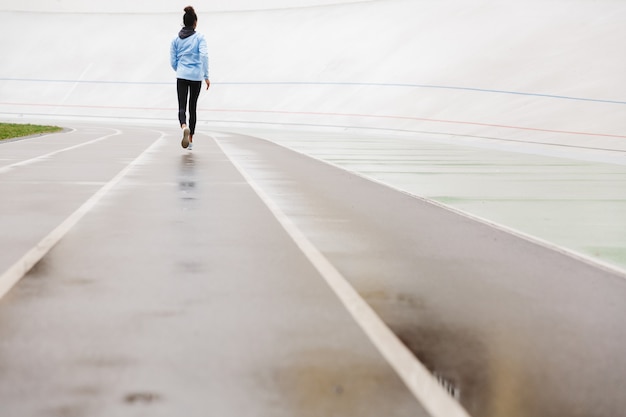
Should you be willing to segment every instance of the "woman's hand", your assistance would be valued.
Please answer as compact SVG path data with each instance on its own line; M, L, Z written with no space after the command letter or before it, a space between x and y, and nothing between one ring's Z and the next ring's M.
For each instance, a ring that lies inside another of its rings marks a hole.
M208 90L210 86L210 81L209 79L205 79L206 86L206 90Z

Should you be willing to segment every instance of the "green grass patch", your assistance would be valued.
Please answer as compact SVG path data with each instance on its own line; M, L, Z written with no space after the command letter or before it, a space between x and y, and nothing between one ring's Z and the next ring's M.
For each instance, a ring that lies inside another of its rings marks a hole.
M0 140L11 138L15 138L20 137L38 134L47 133L57 132L62 130L62 128L55 126L46 126L27 124L18 124L0 123Z

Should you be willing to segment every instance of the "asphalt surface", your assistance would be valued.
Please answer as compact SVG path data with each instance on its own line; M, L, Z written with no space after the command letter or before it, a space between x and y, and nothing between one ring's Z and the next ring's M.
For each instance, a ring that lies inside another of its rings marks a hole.
M472 416L616 416L625 410L626 363L624 326L626 287L625 275L507 232L259 138L232 133L197 134L194 151L182 150L177 130L86 126L71 132L0 144L0 185L1 275L79 210L80 214L39 262L0 301L0 414L4 416L114 416L137 415L338 416L423 415L427 414L235 166L240 166L348 281L423 364L441 378Z
M152 146L126 177L87 214L0 302L0 408L2 416L69 415L267 415L426 415L283 230L217 146L206 138L195 152L181 150L178 137L145 130L126 129L123 133L2 174L2 194L12 196L2 204L3 238L2 271L135 158ZM3 157L20 160L112 133L110 129L80 130L74 133L1 145Z

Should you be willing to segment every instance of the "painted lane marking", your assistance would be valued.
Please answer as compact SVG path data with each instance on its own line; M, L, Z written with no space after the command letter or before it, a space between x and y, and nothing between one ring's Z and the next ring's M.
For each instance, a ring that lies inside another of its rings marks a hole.
M441 123L487 127L552 133L589 136L606 137L626 139L626 135L621 135L602 133L583 132L551 129L507 125L457 120L437 119L408 116L390 115L363 114L357 113L319 112L289 111L254 110L237 109L201 109L199 111L229 113L256 113L277 114L300 115L327 116L353 117L387 119L407 120L437 123Z
M258 85L272 85L313 86L345 86L368 87L418 88L423 89L455 90L494 94L516 95L564 100L595 102L600 103L626 105L626 101L620 100L601 99L540 93L493 89L470 87L423 84L397 83L350 82L282 82L216 82L216 84L227 85L239 85L243 86Z
M247 82L225 81L223 82L212 82L212 84L219 85L242 86L345 86L368 87L409 88L450 90L465 91L494 94L516 95L563 100L567 100L626 105L626 101L620 100L601 99L541 93L470 87L423 84L397 83L353 82L315 82L299 81L287 82L283 81L269 82ZM23 82L52 83L72 83L95 84L132 85L171 85L171 81L135 81L113 80L90 80L50 79L35 79L3 77L0 81Z
M115 133L107 135L85 142L55 151L42 155L29 159L15 163L9 165L4 167L0 167L0 174L4 173L14 168L31 164L47 159L55 155L72 150L95 143L119 135L123 132L117 129L113 129Z
M594 268L598 268L626 279L626 270L597 258L576 251L576 250L560 246L547 240L499 223L441 202L419 195L393 184L384 181L366 173L350 169L327 159L292 148L287 145L268 138L255 137L257 139L266 141L284 149L315 160L319 162L369 181L399 192L428 204L456 214L460 216L483 224L487 226L514 236L531 243L584 263Z
M74 108L99 109L133 110L153 110L172 111L177 109L173 107L152 107L130 106L120 106L98 105L69 104L53 104L47 103L9 102L0 102L0 105L17 106L44 107Z
M505 129L571 135L626 139L626 135L591 132L573 131L557 129L539 128L527 126L520 126L459 120L427 118L414 116L409 116L374 114L327 112L247 109L213 109L199 108L198 111L212 113L268 114L314 116L347 117L354 117L375 119L404 120L443 124L464 125ZM124 110L157 111L174 111L174 108L121 106L54 104L31 103L0 102L0 105L40 107L72 108ZM255 123L259 122L223 120L226 122ZM380 130L387 130L412 131L388 128L376 128ZM87 115L63 115L78 117L95 117ZM446 134L473 137L460 133L448 133ZM497 140L509 140L504 139L475 136ZM355 127L364 128L360 126L336 126L340 127ZM313 124L310 126L329 126L325 125ZM290 123L277 122L274 124L288 124Z
M136 166L144 159L147 154L163 141L166 133L160 132L161 136L132 161L113 178L103 186L75 211L10 267L0 276L0 299L42 259L87 213L91 211L108 192L114 187Z
M362 330L403 381L407 387L429 414L433 417L470 417L466 410L456 401L427 369L398 338L348 282L345 278L315 246L278 206L227 152L215 136L211 136L218 146L268 208L290 237L327 283Z

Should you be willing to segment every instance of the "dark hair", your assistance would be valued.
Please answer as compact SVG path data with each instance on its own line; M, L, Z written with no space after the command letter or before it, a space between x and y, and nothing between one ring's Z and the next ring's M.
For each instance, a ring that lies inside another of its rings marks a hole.
M183 18L183 22L186 27L194 26L193 25L198 21L197 16L193 7L192 6L188 6L184 9L185 13Z

